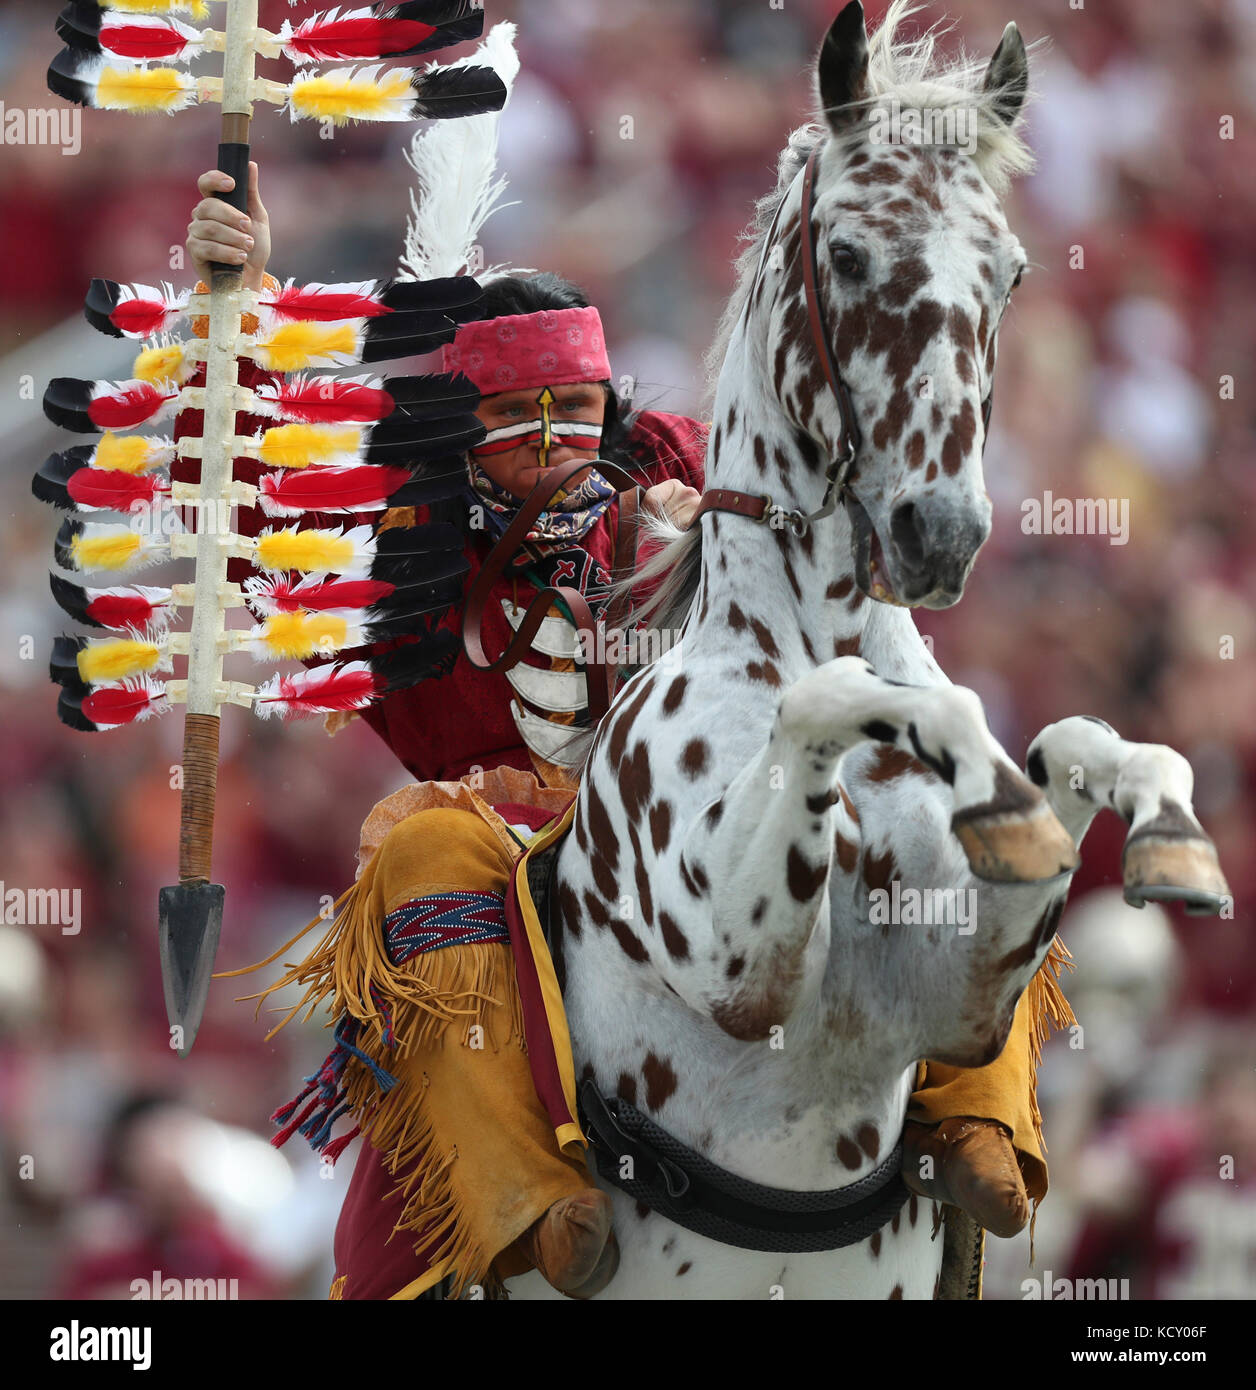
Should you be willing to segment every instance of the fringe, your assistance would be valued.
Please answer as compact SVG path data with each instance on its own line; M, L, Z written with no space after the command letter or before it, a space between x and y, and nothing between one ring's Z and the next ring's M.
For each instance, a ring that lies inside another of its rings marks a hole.
M1043 1130L1043 1117L1038 1103L1037 1082L1043 1047L1051 1032L1075 1025L1077 1021L1060 985L1060 973L1063 967L1073 972L1075 965L1067 948L1057 934L1046 957L1027 988L1030 1017L1030 1052L1029 1095L1031 1115L1037 1140L1043 1154L1047 1153ZM1034 1239L1037 1214L1042 1198L1034 1198L1030 1227L1030 1265L1034 1263Z
M523 1015L510 948L498 943L479 943L424 952L395 967L387 955L372 875L366 874L337 902L340 912L311 954L260 994L245 997L257 1000L257 1011L274 992L292 985L305 986L304 996L268 1034L268 1041L304 1009L306 1021L325 1004L335 1019L334 1048L297 1096L271 1116L280 1129L271 1141L278 1148L298 1131L332 1163L359 1134L381 1153L391 1174L407 1173L390 1195L400 1195L404 1207L393 1232L413 1233L416 1253L433 1264L450 1260L456 1298L474 1281L483 1284L488 1298L501 1294L500 1282L488 1268L497 1251L487 1250L473 1237L453 1190L450 1169L457 1157L457 1144L442 1145L425 1101L430 1077L418 1065L397 1065L444 1046L450 1032L464 1046L472 1041L496 1052L503 1044L525 1048ZM320 923L320 917L268 959L247 970L267 965ZM346 1114L356 1122L350 1132L332 1139L333 1125ZM509 1018L495 1023L488 1007L509 1004Z

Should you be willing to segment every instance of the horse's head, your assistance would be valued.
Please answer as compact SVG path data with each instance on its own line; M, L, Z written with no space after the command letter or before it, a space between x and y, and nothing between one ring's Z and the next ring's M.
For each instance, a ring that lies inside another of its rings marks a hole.
M776 398L801 435L819 444L826 467L839 451L843 418L816 342L827 339L836 376L848 393L858 451L846 477L845 504L850 518L855 581L867 595L888 601L941 609L957 601L990 526L991 505L984 486L982 461L1000 321L1025 266L1025 254L1008 228L997 197L1009 173L1028 167L1028 155L1013 130L1027 87L1027 53L1016 27L1009 24L988 65L960 65L932 73L932 36L902 46L891 39L903 7L895 4L870 49L860 3L849 3L832 25L819 55L817 81L826 121L816 144L811 217L821 338L814 336L803 274L807 245L801 233L805 179L797 173L798 148L776 238L778 276L763 287L771 298L767 347Z

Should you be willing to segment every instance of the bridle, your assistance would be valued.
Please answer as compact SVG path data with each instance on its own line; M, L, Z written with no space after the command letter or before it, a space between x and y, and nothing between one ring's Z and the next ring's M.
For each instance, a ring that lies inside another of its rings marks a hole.
M696 524L704 513L718 511L742 515L778 529L787 527L801 538L813 524L834 512L845 491L863 440L851 403L849 393L835 360L819 288L818 256L814 223L817 176L822 145L815 146L808 158L803 172L801 233L804 294L812 344L839 412L840 431L835 456L825 473L825 489L819 508L810 512L788 508L775 501L770 495L715 488L706 490L690 525ZM783 197L765 239L763 252L747 302L752 302L776 236L777 227L786 201ZM987 436L992 403L992 387L982 403L983 428Z

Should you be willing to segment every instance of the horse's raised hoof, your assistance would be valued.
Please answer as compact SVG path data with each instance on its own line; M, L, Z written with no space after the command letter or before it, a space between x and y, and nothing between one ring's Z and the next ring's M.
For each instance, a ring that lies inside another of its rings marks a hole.
M1140 909L1148 901L1180 901L1191 915L1216 915L1231 901L1229 887L1220 867L1215 848L1211 841L1197 836L1181 837L1135 833L1127 840L1122 857L1125 901Z
M951 1117L932 1127L909 1120L905 1125L902 1172L906 1186L918 1195L959 1208L994 1236L1009 1238L1022 1231L1030 1217L1030 1204L1008 1130L998 1121L965 1117ZM933 1176L922 1178L922 1170Z
M618 1269L620 1258L618 1243L613 1228L609 1234L598 1262L589 1278L580 1286L565 1291L567 1297L578 1300L583 1300L592 1298L605 1289Z
M1030 883L1045 881L1075 870L1080 862L1073 839L1040 792L1019 806L996 810L988 806L955 813L952 826L975 876L991 882Z
M518 1247L552 1288L573 1297L588 1298L605 1287L618 1265L618 1250L611 1227L613 1207L609 1196L600 1190L589 1188L556 1201L518 1240Z

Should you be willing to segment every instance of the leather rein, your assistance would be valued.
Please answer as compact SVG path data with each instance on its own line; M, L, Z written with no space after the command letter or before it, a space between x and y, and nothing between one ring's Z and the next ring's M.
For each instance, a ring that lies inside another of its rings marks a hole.
M600 475L619 489L620 508L612 580L626 578L635 566L636 534L639 517L640 484L626 470L608 461L571 459L546 469L504 532L491 549L470 588L464 608L462 640L471 665L483 671L504 672L521 662L555 600L564 603L576 627L582 650L591 657L586 664L589 717L595 725L607 711L614 692L617 664L605 661L603 635L619 622L627 602L613 599L601 624L593 615L586 596L573 586L551 585L539 590L527 607L523 618L503 653L491 660L484 651L482 624L495 587L526 542L527 534L539 516L576 474L596 467Z

